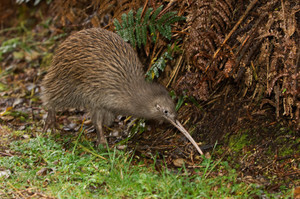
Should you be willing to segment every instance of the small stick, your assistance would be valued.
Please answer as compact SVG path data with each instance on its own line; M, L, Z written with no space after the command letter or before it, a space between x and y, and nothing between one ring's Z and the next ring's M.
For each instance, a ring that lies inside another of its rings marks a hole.
M23 198L25 198L25 196L20 192L22 191L20 191L9 182L6 183L13 188L17 193L18 194Z
M91 154L96 156L104 160L108 160L106 158L95 153L90 150L84 146L79 143L77 144L85 151L91 153Z
M183 55L181 55L178 60L174 70L172 72L171 77L169 81L166 86L167 87L170 85L173 80L177 77L178 73L179 70L182 62Z

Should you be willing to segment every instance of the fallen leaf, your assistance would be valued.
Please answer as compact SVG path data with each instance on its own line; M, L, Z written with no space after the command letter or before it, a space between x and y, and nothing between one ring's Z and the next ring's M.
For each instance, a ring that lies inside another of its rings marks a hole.
M41 168L36 174L39 176L44 176L48 173L46 172L52 170L49 168L43 167L45 168Z
M182 167L183 166L185 162L184 159L180 158L176 159L173 161L174 166L178 167Z
M126 145L118 145L117 148L119 150L124 150L126 147Z
M26 61L30 62L34 60L38 59L38 58L40 55L41 54L36 51L33 51L33 50L29 52L25 52L25 57Z
M210 153L208 151L206 154L205 152L205 157L208 159L212 158L211 157Z
M9 170L3 170L5 171L0 171L0 177L1 177L5 176L3 177L7 178L11 175L11 171Z
M24 52L22 51L18 51L20 52L15 51L14 53L13 51L13 55L14 59L23 59L24 57Z
M3 116L14 107L10 106L6 108L5 111L1 112L0 115L1 116Z
M8 122L13 120L14 118L15 117L8 115L4 115L6 116L1 116L1 119L4 121Z
M18 105L23 103L24 101L24 99L22 98L16 98L18 99L14 100L12 107L16 107Z

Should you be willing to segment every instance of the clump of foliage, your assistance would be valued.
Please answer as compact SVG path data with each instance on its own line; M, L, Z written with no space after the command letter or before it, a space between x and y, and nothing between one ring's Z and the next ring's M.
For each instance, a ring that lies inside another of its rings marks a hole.
M3 58L3 54L6 53L12 52L12 51L18 47L21 43L20 39L18 38L13 38L8 40L7 40L2 43L0 47L0 60L1 62Z
M151 67L147 72L146 75L146 79L149 80L153 80L156 76L158 79L159 75L159 71L164 71L164 70L166 66L167 59L171 60L173 59L169 52L166 52L156 60Z
M210 0L194 1L189 12L188 20L191 24L189 36L185 44L185 47L190 64L194 66L191 70L192 76L187 73L181 84L181 90L187 89L189 94L200 100L203 93L212 93L228 80L232 80L240 86L241 95L249 97L263 106L265 104L271 104L276 110L276 116L284 115L290 117L296 123L300 124L300 93L299 89L300 81L299 63L300 65L299 52L299 29L299 1L263 0L246 1L230 0L229 1L217 0L212 3Z
M164 14L162 14L163 4L155 10L152 8L148 8L143 16L143 9L141 6L137 11L135 16L133 10L129 10L128 14L124 13L122 16L122 23L120 23L118 19L114 19L114 23L117 34L118 34L127 42L129 41L134 48L136 45L140 48L142 45L146 46L149 36L152 43L156 43L158 38L158 34L162 35L165 39L171 40L172 34L172 25L176 22L182 21L186 18L182 16L177 16L177 12L173 11L167 12ZM167 61L172 59L170 51L170 45L168 45L168 50L165 52L158 58L153 62L151 68L147 71L146 76L146 80L152 80L156 77L159 78L159 71L164 71Z
M182 16L177 16L177 12L173 11L165 13L166 14L159 15L164 7L160 5L154 12L152 8L148 8L143 17L142 13L144 8L139 8L135 16L134 17L133 10L129 10L128 14L123 13L122 18L122 25L116 18L114 21L115 28L117 33L126 41L128 41L134 46L138 45L140 48L142 44L146 46L147 38L147 34L150 34L153 42L155 43L157 39L157 34L160 33L164 37L170 40L172 35L171 26L176 22L181 21L186 18Z

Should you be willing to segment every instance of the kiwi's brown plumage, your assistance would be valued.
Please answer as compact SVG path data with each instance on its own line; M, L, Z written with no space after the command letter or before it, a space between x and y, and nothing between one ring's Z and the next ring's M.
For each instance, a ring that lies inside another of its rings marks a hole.
M45 128L47 128L55 122L55 111L59 109L68 108L83 108L90 112L93 122L96 127L98 134L98 142L104 143L105 141L102 130L102 124L110 125L117 114L128 115L149 119L162 119L166 117L174 119L176 115L174 105L165 88L155 83L149 83L144 80L144 73L142 65L132 47L116 34L100 28L94 28L80 31L67 38L57 49L50 68L42 83L42 99L44 104L48 109L48 116L46 122Z

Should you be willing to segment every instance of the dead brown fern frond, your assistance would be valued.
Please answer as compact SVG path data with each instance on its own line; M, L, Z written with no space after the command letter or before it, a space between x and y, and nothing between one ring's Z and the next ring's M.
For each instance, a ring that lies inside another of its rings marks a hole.
M54 0L51 5L51 10L54 16L55 21L60 25L64 27L76 27L79 29L90 27L99 27L110 26L113 24L112 21L113 18L120 18L122 14L127 12L132 9L135 10L143 5L144 1L140 0L135 0L131 1L127 0L91 0L93 1L83 0L76 1L74 0L67 0L63 1L59 0Z
M185 43L186 50L189 63L196 67L190 69L199 74L200 82L208 82L207 93L211 93L221 83L229 78L234 80L238 84L243 95L259 100L263 97L267 97L274 102L277 116L283 115L288 116L299 123L299 103L300 97L299 86L300 82L299 71L299 30L300 6L300 2L295 0L246 1L230 0L207 0L203 1L195 1L189 11L190 34ZM187 89L190 95L199 96L200 91ZM182 88L186 88L183 81L181 81ZM261 96L264 89L266 96Z

